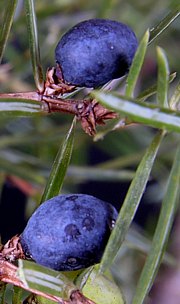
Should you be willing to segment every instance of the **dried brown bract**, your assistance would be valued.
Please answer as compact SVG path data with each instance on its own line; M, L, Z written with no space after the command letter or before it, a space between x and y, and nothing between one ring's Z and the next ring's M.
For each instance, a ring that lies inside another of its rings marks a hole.
M78 113L77 117L81 122L82 127L87 134L91 135L95 135L96 131L96 126L97 124L101 125L105 124L104 120L110 119L117 118L117 114L114 112L105 108L94 99L92 100L84 100L80 103L78 105Z
M19 241L19 236L16 235L13 237L3 246L2 247L0 251L0 259L5 260L10 262L14 262L16 260L20 258L23 259L25 258L25 256L22 249L21 245Z
M57 65L56 68L54 67L48 69L46 73L45 88L43 95L50 96L57 96L72 92L75 90L75 86L67 84L65 82L63 79L61 71L59 65Z

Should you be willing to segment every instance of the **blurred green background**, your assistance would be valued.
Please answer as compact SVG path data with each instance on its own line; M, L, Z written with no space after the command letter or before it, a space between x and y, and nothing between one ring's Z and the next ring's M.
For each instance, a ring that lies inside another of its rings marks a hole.
M112 203L119 209L122 203L135 170L154 134L154 129L143 126L137 125L111 132L99 141L98 136L94 139L85 134L78 123L75 138L75 143L72 158L62 191L64 193L80 192L94 195ZM70 126L73 116L58 113L34 118L16 118L0 117L0 188L8 187L20 189L24 196L24 209L21 215L27 220L39 201L47 180L57 150ZM38 25L41 59L45 75L46 69L55 65L54 50L60 38L66 30L80 21L91 18L105 18L114 19L126 23L131 26L140 40L147 28L152 28L179 3L174 0L135 0L109 0L89 1L57 0L45 1L35 0ZM134 249L137 238L145 250L148 243L148 238L142 239L142 234L152 236L157 218L178 139L178 135L174 133L168 135L163 142L160 150L145 194L135 219L136 228L130 233L128 242L117 258L114 274L117 281L122 286L127 298L130 299L134 289L136 281L144 261L144 254ZM30 55L25 15L23 5L23 1L19 0L14 21L0 70L0 92L18 92L35 90ZM179 34L180 24L177 19L164 33L149 46L136 89L136 95L156 82L157 76L156 45L161 46L166 52L171 73L175 71L179 73L180 69L179 52L180 47ZM9 206L4 212L2 206L0 216L2 240L7 241L13 234L21 232L22 226L18 226L18 215L10 220L10 210L20 208L13 193ZM0 21L2 20L5 1L0 1ZM170 87L169 97L177 84L178 76ZM87 91L83 90L74 97L78 98L85 95ZM123 92L124 87L123 82L118 91ZM98 127L98 132L102 131L104 127ZM141 236L135 234L141 232ZM149 100L154 101L153 97Z

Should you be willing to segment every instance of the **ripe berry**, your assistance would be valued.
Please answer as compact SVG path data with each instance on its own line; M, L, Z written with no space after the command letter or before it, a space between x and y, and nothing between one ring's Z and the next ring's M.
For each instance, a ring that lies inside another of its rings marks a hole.
M94 197L89 195L79 194L73 194L71 195L59 195L43 203L34 213L29 220L27 225L20 237L20 240L24 253L40 264L56 270L74 270L87 267L99 262L107 242L112 228L117 216L117 212L114 207L110 204Z
M127 25L119 22L106 19L91 19L79 23L69 30L60 40L56 48L55 53L56 61L60 66L64 80L68 83L81 87L97 87L102 85L113 79L119 78L127 73L132 62L138 43L135 34Z

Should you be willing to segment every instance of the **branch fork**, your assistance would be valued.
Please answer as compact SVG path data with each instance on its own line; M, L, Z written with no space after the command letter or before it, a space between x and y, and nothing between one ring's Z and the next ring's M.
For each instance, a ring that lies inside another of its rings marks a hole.
M61 97L65 94L70 93L76 90L76 86L71 85L65 82L63 79L60 67L58 65L55 67L49 68L46 74L46 78L44 86L44 90L42 93L33 91L33 92L12 93L8 93L0 94L0 99L7 98L14 98L31 100L38 101L42 103L42 108L43 112L49 113L56 112L62 112L75 115L80 122L82 127L85 132L91 136L95 135L97 125L104 125L106 120L117 118L117 113L114 112L104 107L94 99L84 99L80 100L72 99L64 99Z

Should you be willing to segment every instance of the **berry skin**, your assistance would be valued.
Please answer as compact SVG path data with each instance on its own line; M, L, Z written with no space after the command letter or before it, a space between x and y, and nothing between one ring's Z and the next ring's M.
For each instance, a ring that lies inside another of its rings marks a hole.
M60 66L64 80L68 83L74 85L81 87L97 87L102 85L113 79L119 78L127 73L132 62L138 43L135 35L131 28L124 24L116 21L105 19L91 19L79 23L73 27L66 33L63 35L58 44L55 51L55 57L57 62Z
M20 237L20 241L24 252L26 256L30 256L35 262L50 268L63 271L70 270L75 270L86 267L98 263L100 260L117 216L117 212L114 207L110 204L92 196L83 194L72 194L70 195L59 195L43 203L34 213L29 220L28 223Z

